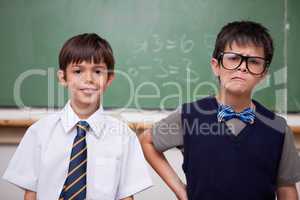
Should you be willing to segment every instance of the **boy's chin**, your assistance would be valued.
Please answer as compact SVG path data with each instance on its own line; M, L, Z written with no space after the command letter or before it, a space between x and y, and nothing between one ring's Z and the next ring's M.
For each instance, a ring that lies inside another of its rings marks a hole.
M243 87L235 86L236 87L227 88L226 91L225 95L227 93L237 96L242 96L246 95L249 96L247 95L251 92L250 91Z
M91 107L95 107L95 105L99 104L100 100L100 98L98 97L91 96L89 97L84 97L79 99L78 98L76 102L82 106L84 106L88 108Z

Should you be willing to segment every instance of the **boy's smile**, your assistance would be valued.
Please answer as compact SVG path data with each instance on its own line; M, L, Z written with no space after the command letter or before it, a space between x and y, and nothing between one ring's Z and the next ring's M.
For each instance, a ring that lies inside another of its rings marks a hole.
M92 113L98 109L100 104L101 98L104 92L111 83L113 79L113 74L109 74L106 63L96 63L83 61L83 62L76 64L77 63L72 63L68 65L65 72L61 71L58 72L58 76L61 83L68 88L70 96L71 105L78 115L80 116L79 110L86 112L80 114Z

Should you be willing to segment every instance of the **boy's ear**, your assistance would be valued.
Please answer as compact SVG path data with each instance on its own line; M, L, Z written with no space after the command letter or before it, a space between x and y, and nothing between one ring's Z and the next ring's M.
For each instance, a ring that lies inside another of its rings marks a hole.
M58 80L61 85L65 87L67 87L67 83L65 77L65 72L62 70L58 70L57 73Z
M211 67L213 72L216 77L219 77L220 69L219 63L217 59L213 58L211 60Z
M105 89L106 89L110 86L112 82L115 78L115 74L113 73L112 73L108 75L108 79L107 80Z
M260 78L259 82L260 84L263 80L264 81L268 74L268 67L262 75L261 74L259 78Z
M265 78L268 74L269 68L267 67L263 74L263 78Z

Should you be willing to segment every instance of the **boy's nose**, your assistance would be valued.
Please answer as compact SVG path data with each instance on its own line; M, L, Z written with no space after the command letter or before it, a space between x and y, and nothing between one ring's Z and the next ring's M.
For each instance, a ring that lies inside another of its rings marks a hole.
M84 77L84 81L87 82L92 82L92 73L88 72L87 72Z
M238 68L238 70L242 71L243 72L247 72L248 71L247 66L247 61L245 58L245 61L244 59Z

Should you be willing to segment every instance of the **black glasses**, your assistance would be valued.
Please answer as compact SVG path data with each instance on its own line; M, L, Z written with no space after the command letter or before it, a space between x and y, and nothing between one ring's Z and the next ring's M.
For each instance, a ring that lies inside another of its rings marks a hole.
M260 75L264 73L269 64L269 61L262 57L243 56L243 55L237 53L229 52L221 52L218 59L222 66L224 68L228 70L235 70L239 68L239 67L243 62L244 60L246 63L246 67L249 72L250 73L256 75Z

